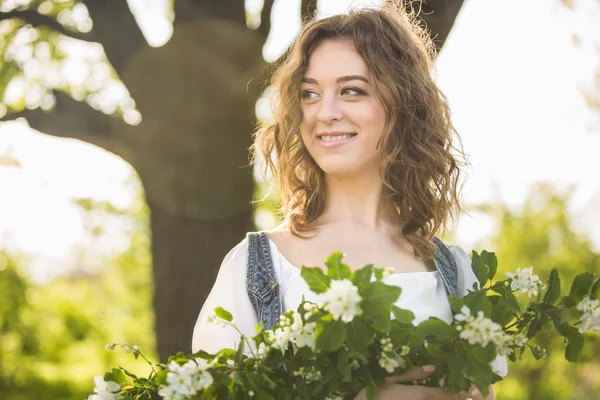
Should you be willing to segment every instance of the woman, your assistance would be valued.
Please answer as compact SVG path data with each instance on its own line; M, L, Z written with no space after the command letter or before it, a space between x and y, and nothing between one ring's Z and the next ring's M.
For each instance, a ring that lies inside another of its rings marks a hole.
M201 312L194 332L193 351L204 350L213 353L224 347L235 348L239 338L235 330L204 323L205 317L219 306L231 311L241 332L252 338L259 321L273 323L281 312L296 308L302 299L319 302L301 278L299 266L320 265L334 251L345 251L345 263L356 269L370 263L395 269L387 283L401 286L403 290L397 305L412 310L417 317L415 323L435 316L450 322L453 314L446 298L449 292L464 295L476 280L465 252L457 247L447 248L434 236L460 208L458 197L459 163L451 153L457 136L452 126L447 102L431 77L432 46L428 35L402 10L387 5L383 10L362 10L307 23L284 61L276 70L272 83L277 94L273 121L258 130L255 150L263 153L267 167L280 183L283 223L273 231L250 234L225 257L216 282ZM433 369L426 365L390 379L388 384L378 391L380 399L405 398L450 399L455 397L439 389L401 384L429 376ZM493 366L497 373L506 375L506 359L497 359ZM252 287L267 287L266 293L257 293ZM265 268L266 273L255 273L256 268ZM271 286L268 280L269 270L273 276ZM472 391L471 398L483 398ZM487 399L494 398L493 389Z

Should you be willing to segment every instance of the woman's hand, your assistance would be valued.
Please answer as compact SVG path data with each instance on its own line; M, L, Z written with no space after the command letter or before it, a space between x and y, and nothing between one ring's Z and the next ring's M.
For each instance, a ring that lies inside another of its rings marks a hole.
M483 400L489 400L494 399L493 392L490 392L490 396L484 399L479 391L474 388L468 393L462 392L458 395L443 391L441 388L437 388L414 385L403 385L402 382L410 382L427 378L435 371L435 366L431 365L425 365L427 366L417 367L410 370L401 375L396 375L386 379L386 384L377 388L377 400L384 400L400 399L411 400L451 400L462 399ZM367 400L366 387L358 394L354 400Z

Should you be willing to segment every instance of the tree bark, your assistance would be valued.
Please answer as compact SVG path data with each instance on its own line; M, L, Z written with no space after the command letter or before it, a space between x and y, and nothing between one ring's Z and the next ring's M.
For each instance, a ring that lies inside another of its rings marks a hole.
M218 270L224 257L243 237L245 232L253 231L252 212L251 208L233 217L211 220L201 220L176 216L156 206L148 199L151 212L152 242L152 253L154 265L153 274L155 288L154 293L155 326L158 340L159 357L163 361L179 351L190 353L193 329L199 312L215 281Z

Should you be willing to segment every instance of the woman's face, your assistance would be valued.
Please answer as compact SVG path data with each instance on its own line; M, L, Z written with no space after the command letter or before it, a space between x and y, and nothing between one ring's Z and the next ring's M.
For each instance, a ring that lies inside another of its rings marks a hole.
M376 148L383 131L386 117L384 107L370 84L370 78L367 65L357 51L351 39L325 39L315 49L309 59L308 68L301 82L301 108L302 112L301 135L305 146L316 162L326 174L334 176L354 176L367 171L378 171L381 159L381 152Z

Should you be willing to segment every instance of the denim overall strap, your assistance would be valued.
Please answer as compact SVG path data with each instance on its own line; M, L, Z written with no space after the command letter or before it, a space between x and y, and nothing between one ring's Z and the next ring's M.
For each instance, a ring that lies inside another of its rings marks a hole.
M458 289L458 272L456 262L453 255L445 244L438 238L434 236L433 241L436 246L436 249L434 253L434 261L447 293L457 297L459 296Z
M263 325L263 330L270 329L274 324L278 323L282 312L282 302L280 294L280 289L273 263L270 249L268 236L266 232L247 232L248 249L246 287L248 295L253 306L256 315L258 319Z

